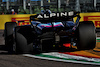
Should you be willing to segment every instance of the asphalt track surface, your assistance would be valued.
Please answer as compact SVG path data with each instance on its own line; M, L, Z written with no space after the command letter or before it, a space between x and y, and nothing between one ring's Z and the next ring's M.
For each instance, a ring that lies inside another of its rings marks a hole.
M2 35L3 35L3 31L0 30L0 67L100 67L100 66L92 65L81 64L73 63L62 62L52 61L39 59L27 57L22 56L24 55L9 54L5 49L4 43L4 39Z

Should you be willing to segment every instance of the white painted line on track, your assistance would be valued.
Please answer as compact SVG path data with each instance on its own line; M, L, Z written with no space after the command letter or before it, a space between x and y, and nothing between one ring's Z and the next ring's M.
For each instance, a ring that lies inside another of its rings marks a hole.
M100 39L100 37L96 37L96 39Z
M67 62L77 63L88 64L96 65L100 65L100 63L96 63L86 62L79 61L69 60L65 60L61 59L51 58L45 57L37 56L29 54L23 54L23 56L36 58L48 60L58 61Z
M56 52L53 52L49 53L41 53L44 55L48 55L57 57L70 59L81 60L94 62L100 62L100 59L96 58L92 58L91 56L91 58L79 56L72 55L66 54Z

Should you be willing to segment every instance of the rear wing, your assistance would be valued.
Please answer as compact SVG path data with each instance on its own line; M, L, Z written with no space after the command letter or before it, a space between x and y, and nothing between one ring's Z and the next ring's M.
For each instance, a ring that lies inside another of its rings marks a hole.
M80 14L79 12L71 12L73 11L69 12L58 13L44 14L38 14L30 16L30 22L33 21L38 21L42 23L43 21L43 23L54 22L67 21L73 19L74 17L78 17L79 16L80 17L79 13Z

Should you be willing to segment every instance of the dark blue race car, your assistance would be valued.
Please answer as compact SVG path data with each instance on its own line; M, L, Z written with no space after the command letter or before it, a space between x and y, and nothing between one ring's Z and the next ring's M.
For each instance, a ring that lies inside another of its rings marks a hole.
M80 18L81 18L79 14L79 12L67 12L65 13L55 13L55 14L53 13L52 15L48 14L49 15L45 14L39 14L32 16L30 16L30 21L31 25L17 26L17 25L14 21L13 23L11 22L6 22L5 25L5 44L9 52L23 53L44 52L55 50L55 49L60 51L61 50L67 50L68 46L76 46L78 50L84 50L91 49L95 48L96 42L96 38L95 27L92 21L85 21L79 22ZM77 20L75 21L73 21L74 16L75 17L77 17Z

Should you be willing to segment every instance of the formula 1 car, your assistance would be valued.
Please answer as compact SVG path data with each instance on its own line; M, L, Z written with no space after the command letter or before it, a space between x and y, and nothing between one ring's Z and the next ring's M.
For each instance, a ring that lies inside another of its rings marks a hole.
M68 47L65 46L72 45L73 45L77 47L77 49L82 50L87 50L95 48L96 42L96 38L95 27L92 21L85 21L79 22L79 21L81 17L80 18L80 13L78 12L66 12L64 13L55 13L47 15L46 14L40 15L42 14L33 15L35 16L30 16L30 22L31 24L29 25L19 26L18 27L16 22L6 22L5 25L5 34L4 32L5 38L5 44L7 48L8 51L11 52L13 51L17 53L30 53L40 51L40 52L51 51L55 49L59 50L62 49L60 50L64 50ZM77 17L77 18L75 23L72 19L75 17Z

